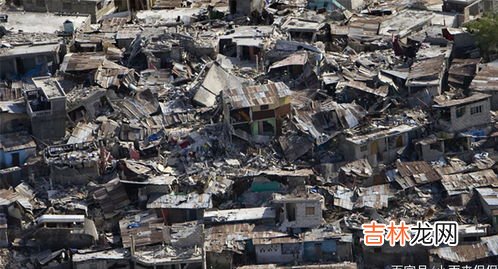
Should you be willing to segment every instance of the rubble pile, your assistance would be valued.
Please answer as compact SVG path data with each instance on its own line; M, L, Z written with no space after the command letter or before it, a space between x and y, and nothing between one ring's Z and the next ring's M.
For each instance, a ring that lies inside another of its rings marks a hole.
M498 264L498 169L498 131L496 121L498 64L482 59L476 37L464 25L498 9L498 1L359 1L277 0L89 1L67 2L22 0L4 3L0 21L0 268L392 268L396 265L446 266L452 264ZM458 223L459 245L365 246L362 224L373 221L383 224L452 221Z

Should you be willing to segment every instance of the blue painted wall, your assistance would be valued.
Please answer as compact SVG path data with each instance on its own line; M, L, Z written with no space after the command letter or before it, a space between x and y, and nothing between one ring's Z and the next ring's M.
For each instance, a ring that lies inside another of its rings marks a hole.
M0 150L0 168L3 169L13 167L13 156L15 153L19 153L19 156L20 164L22 164L30 157L35 155L37 151L33 148L28 148L30 149L21 149L23 150L5 152L2 150Z

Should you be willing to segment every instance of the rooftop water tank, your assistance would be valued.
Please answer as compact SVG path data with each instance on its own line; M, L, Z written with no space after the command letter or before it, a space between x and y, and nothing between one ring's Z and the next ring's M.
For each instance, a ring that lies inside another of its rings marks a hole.
M63 24L63 28L65 33L71 34L74 33L74 25L72 21L68 20L66 20Z

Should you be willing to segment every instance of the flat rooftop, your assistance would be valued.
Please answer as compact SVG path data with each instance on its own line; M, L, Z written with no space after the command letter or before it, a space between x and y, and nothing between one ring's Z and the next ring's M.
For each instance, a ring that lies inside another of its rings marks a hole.
M446 96L439 96L434 99L435 103L434 107L449 107L466 104L472 103L484 100L490 98L491 96L487 94L479 93L475 93L467 97L459 99L447 99L443 98Z
M52 98L61 96L65 96L65 94L62 88L56 79L51 77L45 76L47 77L40 77L32 78L32 80L35 86L40 89L44 92L47 98Z
M351 137L347 137L346 140L352 143L359 144L363 144L368 141L375 140L382 137L386 137L394 135L408 132L416 129L420 127L420 125L413 125L401 124L401 125L390 127L384 126L373 130L365 134L356 134Z
M65 21L70 20L74 25L75 30L86 27L85 23L89 20L89 15L57 15L53 13L24 12L7 11L1 13L8 15L8 21L4 23L0 23L3 26L8 30L14 32L22 31L28 33L52 33L63 30L63 25Z

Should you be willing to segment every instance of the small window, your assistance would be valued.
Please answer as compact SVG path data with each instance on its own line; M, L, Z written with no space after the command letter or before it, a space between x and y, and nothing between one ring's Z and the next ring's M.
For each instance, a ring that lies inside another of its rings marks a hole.
M456 116L457 118L461 117L465 114L466 108L467 107L463 106L461 107L457 107L456 110Z
M306 215L308 216L315 215L315 207L306 207Z
M474 106L476 107L471 107L471 115L476 114L482 113L482 106Z
M360 151L363 152L367 151L367 145L363 145L360 147Z
M260 105L260 110L268 110L269 109L269 105L262 105L261 107Z

